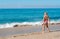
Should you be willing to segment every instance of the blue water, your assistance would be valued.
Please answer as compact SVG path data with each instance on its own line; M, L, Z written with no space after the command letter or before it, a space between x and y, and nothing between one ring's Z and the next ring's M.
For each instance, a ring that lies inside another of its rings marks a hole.
M40 8L39 9L37 8L35 9L0 9L0 24L3 23L1 24L7 23L18 22L22 23L20 22L35 22L40 21L44 18L43 17L45 10L48 14L50 18L50 20L59 20L60 18L60 8L42 8L44 9Z

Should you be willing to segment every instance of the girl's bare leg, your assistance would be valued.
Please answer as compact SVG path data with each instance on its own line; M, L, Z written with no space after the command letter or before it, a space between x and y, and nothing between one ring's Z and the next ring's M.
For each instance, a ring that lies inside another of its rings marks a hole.
M49 28L47 28L48 32L50 32Z
M44 33L45 29L45 27L43 23L42 25L42 33Z
M46 27L48 31L49 33L50 31L50 30L47 24Z

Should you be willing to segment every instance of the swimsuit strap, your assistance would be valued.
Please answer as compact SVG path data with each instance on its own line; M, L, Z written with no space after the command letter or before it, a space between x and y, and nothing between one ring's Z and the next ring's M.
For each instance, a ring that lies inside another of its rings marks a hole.
M44 18L44 21L47 21L48 19L48 17L46 15Z

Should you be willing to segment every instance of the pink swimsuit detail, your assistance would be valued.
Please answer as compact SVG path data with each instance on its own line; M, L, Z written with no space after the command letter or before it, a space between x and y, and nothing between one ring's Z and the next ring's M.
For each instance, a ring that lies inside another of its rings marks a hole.
M46 15L44 18L44 23L48 23L48 17Z

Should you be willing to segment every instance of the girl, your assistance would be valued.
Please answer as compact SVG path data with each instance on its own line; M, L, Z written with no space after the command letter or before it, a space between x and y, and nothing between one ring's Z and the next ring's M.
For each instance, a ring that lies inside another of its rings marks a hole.
M45 28L46 27L49 33L50 31L48 26L49 18L49 17L47 13L45 11L44 14L43 21L42 28L42 32L44 32Z

